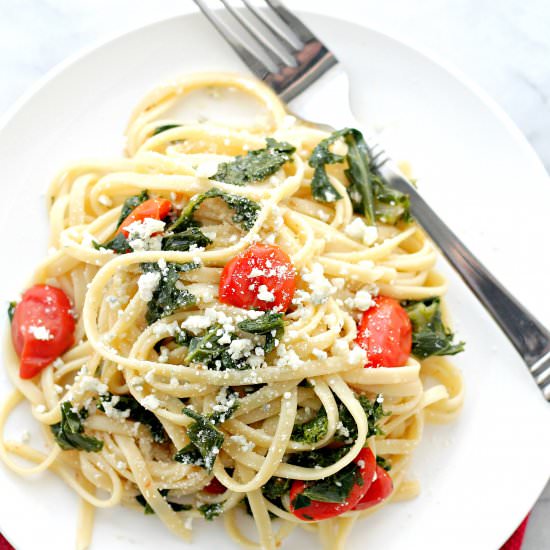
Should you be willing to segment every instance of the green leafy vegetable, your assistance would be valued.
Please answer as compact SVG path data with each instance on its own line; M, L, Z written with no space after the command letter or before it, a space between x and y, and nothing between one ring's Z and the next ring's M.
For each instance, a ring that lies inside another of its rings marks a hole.
M144 202L149 199L149 194L147 190L143 190L139 195L132 196L125 200L121 212L119 219L117 223L117 229L135 208Z
M264 349L265 353L270 353L275 347L275 340L281 340L284 330L283 313L265 312L262 316L255 319L248 319L238 323L238 328L245 332L256 334L264 335L266 339Z
M74 411L71 402L67 401L60 404L61 414L61 422L51 425L50 428L59 446L64 450L83 450L87 452L99 452L103 447L103 441L93 437L84 435L84 427L82 424L82 419L78 413Z
M384 470L389 471L392 469L392 466L388 459L385 458L381 456L376 456L376 461L377 465L384 469Z
M130 252L131 248L127 239L122 232L116 235L113 239L102 244L100 244L93 240L93 245L96 250L106 249L111 250L118 254L124 254Z
M260 207L258 204L244 197L226 193L216 188L211 188L205 193L198 195L191 199L188 204L184 207L178 219L169 227L169 231L178 232L198 224L194 219L194 213L205 200L213 198L219 198L223 200L229 208L233 209L235 213L232 218L233 221L247 231L252 228L257 218Z
M211 473L215 461L219 453L224 441L224 435L214 425L212 420L196 412L189 408L184 408L182 412L196 421L187 428L187 434L191 442L199 452L201 456L206 470ZM175 456L175 460L182 462L183 454L181 456L179 451ZM188 444L182 451L188 450Z
M316 450L296 453L292 454L289 459L289 463L291 464L308 468L323 467L328 467L335 463L348 453L350 448L349 446L345 446L338 448L331 448L325 447Z
M7 311L10 323L14 320L13 319L15 313L15 309L17 305L17 302L13 301L9 303Z
M322 407L314 418L304 423L294 425L291 437L292 440L310 444L315 444L326 435L328 428L328 421L325 409Z
M361 132L355 129L347 128L335 132L316 146L308 163L314 168L314 175L311 182L312 194L315 199L324 202L333 202L343 198L330 182L326 169L326 165L347 161L348 168L344 171L349 182L348 191L355 212L365 216L368 224L372 225L378 220L384 223L394 224L401 220L407 221L411 219L409 209L409 196L387 186L372 167L369 150ZM330 152L329 146L339 139L343 139L348 147L346 157Z
M364 395L359 395L358 400L366 414L368 426L367 438L376 435L381 435L383 432L378 425L378 421L383 417L388 415L383 408L383 398L379 394L375 400L371 401ZM338 406L340 419L342 426L340 432L336 432L335 439L342 441L354 441L357 437L357 427L352 416L346 407L340 402Z
M212 504L206 504L202 505L197 508L199 512L203 515L206 520L210 521L219 516L223 511L223 503L214 503Z
M212 240L205 235L198 227L189 227L189 228L179 233L167 236L162 239L162 250L171 251L187 251L194 245L197 247L205 247L212 243Z
M105 412L105 402L119 411L129 411L128 418L136 422L139 422L149 427L153 440L157 443L164 443L168 440L167 435L161 423L154 413L144 407L131 395L114 395L109 393L101 396L98 405L98 409Z
M440 299L437 296L423 301L413 302L407 302L405 306L413 327L413 332L412 339L413 345L412 350L413 354L419 357L424 358L434 355L440 356L447 355L454 355L464 351L465 342L453 343L454 335L443 323L442 319Z
M138 503L144 507L144 514L146 515L155 514L155 512L146 500L143 495L139 495L135 497L135 498ZM167 502L170 506L174 512L187 511L192 509L192 506L188 504L182 504L171 502L167 500ZM168 489L159 489L158 491L165 499L168 495L169 491Z
M301 493L297 495L296 496L292 504L293 504L294 509L296 510L310 506L311 502L310 498Z
M302 495L316 501L325 502L342 503L346 501L354 485L363 485L363 481L360 468L356 463L352 462L338 472L324 479L311 482L306 482L306 486Z
M165 131L182 126L178 124L165 124L167 125L162 125L157 127L152 133L151 136L155 136Z
M178 309L196 304L196 297L186 289L182 287L179 277L179 272L186 272L201 267L196 263L191 262L182 264L168 263L165 268L161 268L157 263L145 263L140 265L144 273L151 272L159 272L161 275L158 287L153 293L152 298L147 304L146 320L149 325L161 318L172 314Z
M262 488L262 492L264 497L272 502L278 503L282 497L289 493L292 484L291 480L286 478L282 478L274 476L270 478L266 484Z
M230 184L242 186L247 184L264 180L276 172L287 162L291 160L291 156L295 151L295 147L289 143L283 142L278 142L271 138L266 138L266 148L251 151L243 156L237 156L234 161L219 164L217 173L208 179L224 182Z
M311 189L313 197L320 202L334 202L343 198L340 194L334 187L330 181L324 165L331 164L340 163L344 161L344 156L330 152L329 148L333 143L345 135L345 130L341 130L333 133L327 138L323 140L315 147L309 160L310 166L314 168L314 174L311 183Z
M208 329L203 335L192 338L189 344L188 352L184 360L185 363L201 363L209 369L220 370L247 370L251 366L246 362L246 357L242 357L238 359L233 359L229 351L230 343L221 344L219 341L224 332L223 328L220 324L215 324ZM230 339L233 340L233 335Z

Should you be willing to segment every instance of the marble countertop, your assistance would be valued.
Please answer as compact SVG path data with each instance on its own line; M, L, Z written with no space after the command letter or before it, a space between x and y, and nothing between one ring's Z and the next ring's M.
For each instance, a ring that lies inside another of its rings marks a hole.
M499 103L523 132L550 171L550 5L547 0L502 0L495 2L472 0L389 0L385 3L374 0L342 0L335 2L328 0L287 0L287 4L298 9L307 9L322 4L322 11L337 16L343 10L351 11L357 20L404 38L407 42L435 52L475 81ZM59 62L78 51L115 35L147 23L194 9L192 0L158 0L154 3L127 0L0 0L0 114L9 108L31 85ZM522 550L541 550L550 546L550 486L547 486L533 510Z

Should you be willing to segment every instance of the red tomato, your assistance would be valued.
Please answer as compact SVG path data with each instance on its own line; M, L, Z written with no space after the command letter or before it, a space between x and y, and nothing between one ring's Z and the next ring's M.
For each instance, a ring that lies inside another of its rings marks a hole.
M384 469L377 465L376 468L376 478L372 483L367 492L354 508L354 510L364 510L378 504L387 498L393 492L393 483L391 478L388 473Z
M238 307L250 309L254 308L265 311L275 309L279 311L286 311L290 304L294 294L296 283L296 276L294 267L288 255L279 248L275 246L260 244L255 244L226 264L222 273L219 288L219 298L221 302L227 303Z
M71 313L71 304L67 296L61 289L47 285L34 285L23 294L22 299L16 306L12 322L12 338L15 350L20 358L20 377L24 379L31 379L74 344L75 319Z
M117 234L122 232L126 238L129 236L128 232L125 228L134 222L138 221L142 221L147 218L161 220L167 217L171 209L172 205L170 201L165 199L148 199L139 205L127 216L118 229Z
M224 493L227 489L215 476L210 482L210 483L203 488L203 492L204 491L211 494L220 494Z
M396 367L405 365L411 352L412 344L412 328L410 320L406 312L395 299L378 295L374 300L374 305L364 312L359 326L356 340L357 344L367 352L368 360L366 367Z
M296 509L294 507L295 500L297 496L304 492L305 488L315 482L294 481L291 487L290 494L290 511L298 518L305 521L322 520L338 516L349 510L353 509L369 489L373 480L376 464L375 457L370 449L364 448L353 461L359 466L361 476L363 481L363 485L355 484L346 500L344 503L325 502L312 500L308 506Z

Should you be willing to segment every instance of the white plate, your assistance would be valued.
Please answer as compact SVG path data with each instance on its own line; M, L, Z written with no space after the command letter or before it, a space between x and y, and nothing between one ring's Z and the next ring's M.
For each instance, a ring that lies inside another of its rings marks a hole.
M447 69L390 37L351 23L306 13L303 18L325 40L350 71L353 105L359 119L386 128L386 140L392 142L395 157L412 161L423 192L440 214L522 301L550 326L550 298L547 206L550 202L550 185L542 165L519 132L489 100ZM456 359L465 374L467 396L462 417L450 426L428 427L411 472L421 480L423 491L417 500L391 505L355 527L348 548L367 543L371 548L400 549L495 549L503 543L529 510L550 474L550 411L512 347L454 274L442 266L451 279L449 299L458 332L467 342L467 352ZM53 174L68 161L84 157L121 154L123 128L134 105L152 86L179 73L201 70L244 70L241 64L203 18L196 14L156 23L107 43L59 70L15 109L0 132L2 191L0 226L3 236L2 289L0 298L7 300L17 295L40 257L46 253L46 216L42 196ZM0 467L0 528L19 550L34 550L39 539L42 550L73 549L77 499L61 481L49 474L33 480L22 480ZM184 547L154 517L119 508L98 512L92 548L143 549L158 546L168 550ZM220 525L197 522L195 548L234 548ZM21 412L10 423L8 433L20 434L27 417ZM286 545L313 544L308 534L295 533ZM0 373L0 398L11 390L4 374Z

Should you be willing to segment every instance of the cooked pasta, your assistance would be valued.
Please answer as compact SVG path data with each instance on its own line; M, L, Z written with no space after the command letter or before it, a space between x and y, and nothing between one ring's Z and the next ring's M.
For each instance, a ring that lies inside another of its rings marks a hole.
M231 537L242 547L273 549L297 526L320 534L325 548L342 549L354 522L391 502L416 496L420 485L407 476L407 466L422 437L424 422L448 422L461 410L463 391L461 373L442 356L461 350L442 320L439 299L446 293L447 281L433 269L438 255L420 227L407 216L407 198L393 194L373 173L353 174L361 146L361 134L348 130L333 135L296 120L272 92L258 82L237 75L205 74L189 76L152 90L134 110L127 131L126 157L109 161L84 160L66 167L48 188L51 253L37 268L31 284L41 292L59 292L44 298L47 307L66 294L72 308L57 325L33 317L23 305L30 295L12 308L15 350L8 344L6 367L15 391L0 410L0 428L20 402L28 402L49 446L46 455L25 443L0 438L0 457L11 470L24 476L51 469L81 497L76 548L85 548L91 543L94 509L124 505L153 513L171 532L189 542L195 521L221 516ZM263 109L263 115L239 127L211 120L183 124L168 112L197 89L213 94L222 89L237 90ZM384 477L389 488L381 502L365 500L368 488ZM257 541L248 539L241 527L248 509L257 527ZM397 317L403 332L383 332ZM387 306L388 315L381 320L375 316ZM52 343L64 347L56 359ZM28 468L12 455L35 464Z

